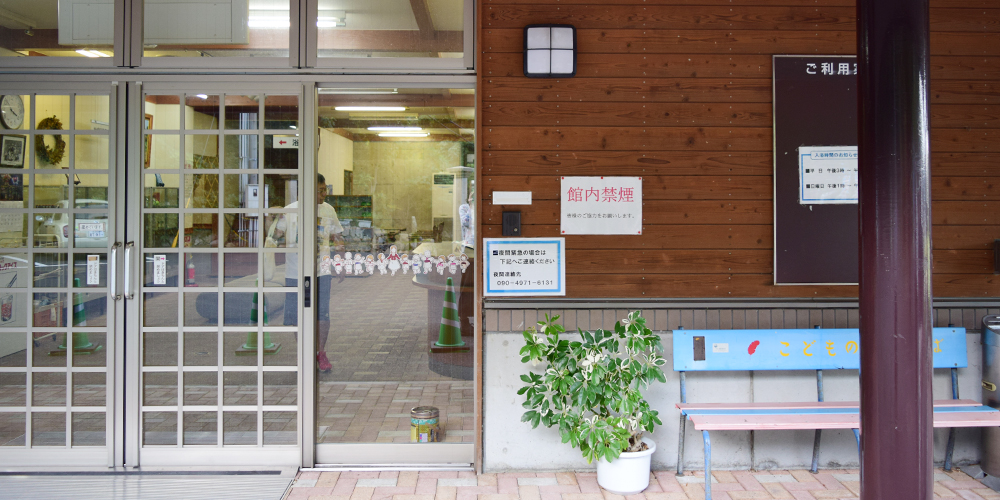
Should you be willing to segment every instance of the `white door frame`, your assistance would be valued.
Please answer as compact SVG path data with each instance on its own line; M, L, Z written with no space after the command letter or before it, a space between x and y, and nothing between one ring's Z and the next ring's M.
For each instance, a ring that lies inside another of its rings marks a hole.
M208 466L253 466L260 467L301 465L300 455L303 406L306 397L301 382L303 350L309 348L310 336L299 335L297 358L299 367L298 400L295 409L297 413L298 441L295 445L217 446L142 446L141 373L140 361L142 356L138 334L143 331L141 304L141 267L137 264L142 258L141 244L143 240L141 217L134 217L128 222L126 244L133 241L134 247L130 267L125 273L131 281L127 290L134 293L134 298L127 298L129 340L127 347L128 370L125 381L127 406L125 417L128 431L125 463L127 467L144 466L167 467ZM143 158L142 144L143 102L145 93L191 93L248 95L279 94L299 96L300 122L303 115L302 84L297 82L280 83L266 83L228 82L210 78L191 77L182 82L129 83L129 127L128 146L131 158ZM134 214L139 214L143 203L144 170L142 161L133 161L127 173L129 189L126 196ZM299 154L299 200L308 187L308 175L302 175L305 155ZM302 301L300 297L299 304L299 331L309 331L313 328L312 319L308 314L302 314ZM223 424L221 418L217 423L217 431L221 437ZM300 262L308 257L303 247ZM300 217L300 231L309 229L307 225L303 228ZM254 133L265 133L261 127ZM300 281L299 298L302 292L302 285Z
M125 208L112 195L123 180L120 165L120 143L115 132L121 125L119 112L122 90L117 82L108 79L66 78L56 82L33 75L19 75L0 83L0 94L36 95L105 95L109 96L108 137L108 163L107 167L109 208L107 233L110 247L123 225L120 215ZM112 467L119 462L123 433L122 420L112 417L106 419L106 445L90 447L76 446L6 447L0 448L0 467L45 467L62 466L85 467ZM106 386L105 412L109 415L121 414L118 388L122 381L119 360L122 356L122 324L125 309L113 297L115 290L113 275L114 264L109 247L107 271L106 304L107 317L105 354ZM34 116L36 110L31 106L32 114L24 118L29 129L17 133L27 135L41 117ZM46 211L45 208L16 209L27 214ZM28 371L28 368L0 368L4 372ZM26 344L28 358L32 358L32 342ZM73 265L73 253L67 252L69 266ZM32 407L32 401L26 401L22 412ZM74 106L70 111L70 120L74 120L76 110ZM28 156L26 151L24 170L28 174ZM30 417L25 432L31 433ZM72 331L72 321L67 323L68 331ZM73 121L68 128L75 129L77 124ZM64 411L71 416L71 406ZM32 247L21 247L30 253ZM29 246L32 231L29 227ZM33 331L44 327L31 327ZM68 148L67 155L74 148ZM30 197L24 201L30 203ZM28 141L26 147L33 143Z

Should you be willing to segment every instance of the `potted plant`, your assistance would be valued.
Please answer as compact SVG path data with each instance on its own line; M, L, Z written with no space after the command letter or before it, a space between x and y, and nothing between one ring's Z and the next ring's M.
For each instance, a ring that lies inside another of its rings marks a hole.
M548 427L558 426L563 441L579 448L589 464L597 460L598 483L608 491L621 494L638 493L648 487L651 455L655 450L655 443L643 433L653 433L654 425L661 424L657 411L652 410L640 391L654 381L665 382L661 340L646 325L645 320L637 310L616 323L613 331L599 329L593 332L578 330L582 341L570 341L559 337L566 330L555 322L560 316L548 317L538 323L540 330L533 327L523 332L525 344L520 351L523 363L541 364L542 374L534 371L520 377L525 384L517 393L525 396L523 422L529 422L534 429L540 423Z

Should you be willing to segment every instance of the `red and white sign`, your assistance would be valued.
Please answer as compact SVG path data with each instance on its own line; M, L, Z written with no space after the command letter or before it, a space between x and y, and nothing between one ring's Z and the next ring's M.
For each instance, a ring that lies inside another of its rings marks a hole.
M300 138L298 136L290 135L288 136L274 136L272 145L274 149L299 149Z
M642 234L642 177L618 177L561 177L561 235L583 235Z

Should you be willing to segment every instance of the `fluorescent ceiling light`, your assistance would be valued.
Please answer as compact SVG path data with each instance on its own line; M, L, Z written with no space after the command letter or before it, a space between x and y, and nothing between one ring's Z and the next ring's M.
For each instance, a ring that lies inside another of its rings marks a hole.
M430 133L424 132L384 132L377 135L380 137L400 137L417 138L428 137Z
M421 127L392 126L391 126L371 126L366 129L372 131L381 131L412 132L416 132L423 131Z
M107 55L95 50L82 49L78 49L76 52L87 57L93 58L106 57L112 57L109 55Z
M258 28L285 29L290 27L289 10L277 10L251 9L249 13L247 26L250 28ZM346 27L346 11L340 10L323 10L318 12L317 23L317 27L322 28Z
M408 108L404 107L395 106L397 107L389 106L336 106L334 109L337 111L367 111L371 112L386 111L404 111Z
M346 27L346 11L321 11L318 12L317 23L317 28L325 28Z
M414 121L419 119L419 113L384 111L380 111L378 112L347 112L348 116L352 118L373 121L390 121L394 123L398 123L406 121Z
M208 98L208 95L204 94L198 94L195 96L204 100Z

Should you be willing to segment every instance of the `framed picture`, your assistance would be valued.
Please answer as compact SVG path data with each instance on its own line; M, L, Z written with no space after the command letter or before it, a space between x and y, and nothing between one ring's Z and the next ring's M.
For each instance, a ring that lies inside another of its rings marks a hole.
M151 151L151 136L147 134L143 136L144 142L143 144L144 148L144 169L148 169L150 167ZM151 114L145 114L144 123L144 130L152 130L153 117Z
M24 164L26 141L26 136L6 135L0 139L0 166L4 167L23 168Z

